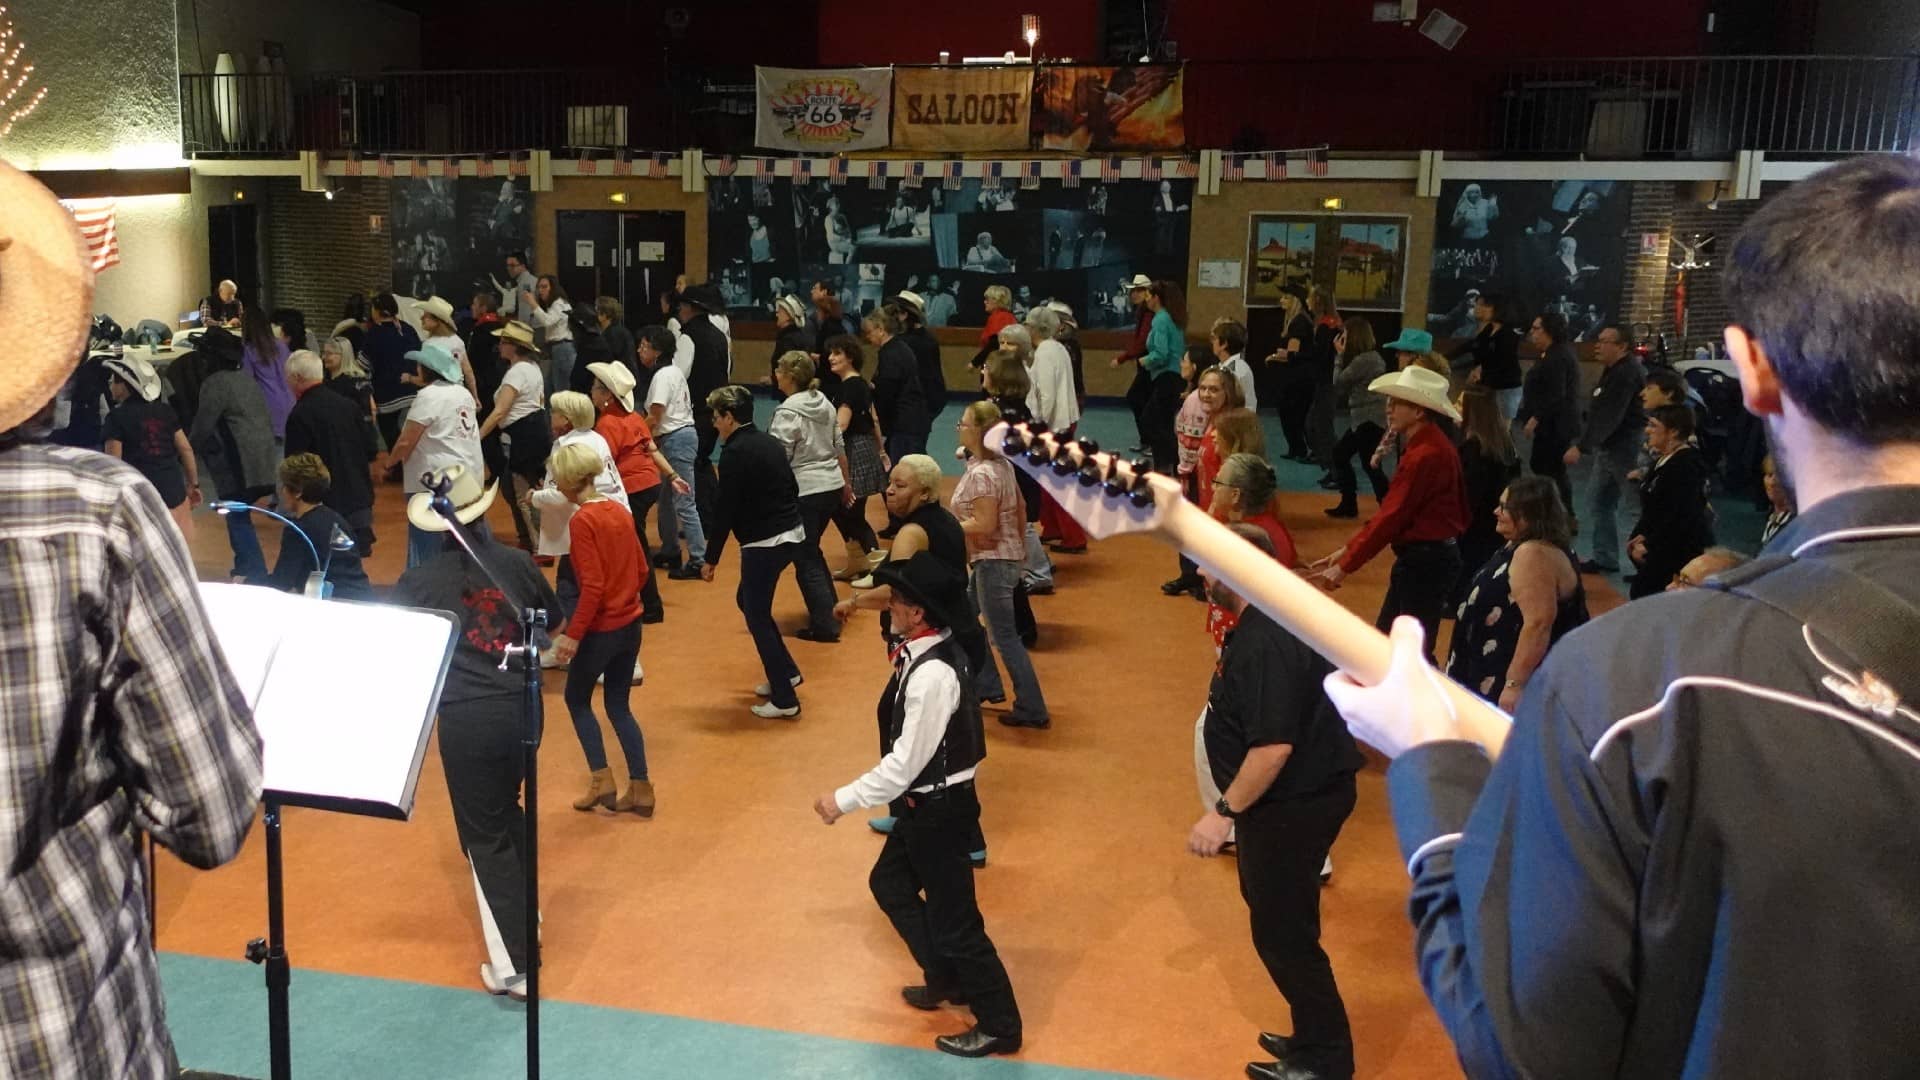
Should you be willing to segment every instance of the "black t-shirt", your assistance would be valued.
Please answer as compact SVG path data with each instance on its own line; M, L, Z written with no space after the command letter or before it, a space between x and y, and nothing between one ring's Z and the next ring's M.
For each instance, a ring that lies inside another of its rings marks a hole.
M331 507L317 506L296 519L297 531L308 539L303 542L292 527L285 527L276 563L270 574L255 574L248 582L285 591L303 592L309 575L316 569L312 556L318 551L335 599L369 601L374 599L372 587L356 551L330 551L330 541L336 528L351 538L353 530L342 515Z
M450 611L460 620L460 631L442 699L450 704L485 698L517 697L524 690L524 665L517 657L503 672L498 668L506 647L519 641L519 606L529 604L543 607L557 619L560 604L547 580L539 572L528 553L487 540L475 540L476 549L513 595L503 595L461 549L448 550L405 572L393 590L392 601L399 605Z
M864 378L854 375L840 380L835 393L835 407L848 407L852 414L845 434L873 436L874 432L873 418L870 409L872 401L871 388Z
M160 495L164 504L171 509L186 498L185 476L179 460L174 436L182 429L174 409L164 401L148 401L130 397L111 411L105 421L102 432L104 440L121 442L121 458L145 476Z
M1325 693L1322 680L1332 669L1330 664L1257 608L1249 606L1227 638L1209 692L1204 738L1213 779L1223 792L1232 783L1251 747L1288 744L1293 748L1279 776L1255 805L1314 794L1361 768L1365 761L1345 725Z

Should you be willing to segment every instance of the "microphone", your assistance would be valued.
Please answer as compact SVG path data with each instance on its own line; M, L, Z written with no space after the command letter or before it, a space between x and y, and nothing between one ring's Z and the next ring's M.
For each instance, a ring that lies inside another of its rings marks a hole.
M432 495L431 506L439 513L449 513L453 508L449 495L453 484L453 479L448 470L434 471L430 470L422 473L421 480L424 489Z

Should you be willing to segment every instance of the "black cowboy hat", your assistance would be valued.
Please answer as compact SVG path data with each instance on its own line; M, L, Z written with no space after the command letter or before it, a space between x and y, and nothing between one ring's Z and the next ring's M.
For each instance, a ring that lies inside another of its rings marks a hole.
M924 609L928 623L939 628L954 628L966 617L966 578L960 571L928 552L921 551L903 562L890 561L882 563L872 574L875 585L889 585L908 601Z
M710 283L701 283L688 287L679 297L680 302L691 305L712 314L724 314L726 310L726 303L718 288Z

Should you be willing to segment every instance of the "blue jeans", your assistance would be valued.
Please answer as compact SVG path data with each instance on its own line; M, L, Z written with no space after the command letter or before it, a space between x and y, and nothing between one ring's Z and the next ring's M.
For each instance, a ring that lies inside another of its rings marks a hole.
M234 555L233 576L249 578L265 577L269 572L258 537L252 513L247 510L224 515L229 542Z
M548 397L557 392L571 389L571 379L576 357L575 343L570 340L552 342L547 345L547 352L549 359L549 368L547 382Z
M1639 485L1626 479L1626 474L1638 466L1637 449L1629 438L1616 450L1601 449L1588 456L1592 504L1592 511L1587 530L1591 538L1591 560L1604 566L1621 567L1618 533L1617 512L1624 496L1631 519L1638 516Z
M681 538L686 539L686 560L696 564L703 562L706 547L704 532L698 512L696 496L698 481L694 467L698 442L698 431L689 425L656 440L657 445L676 473L696 489L683 497L675 493L670 484L662 484L659 506L658 525L663 549L670 553L679 553Z
M641 644L642 622L637 618L622 629L586 633L569 667L563 695L589 768L596 771L609 768L598 721L591 705L596 682L604 675L603 698L610 723L622 748L630 779L643 781L649 778L642 733L630 707L631 683Z
M740 549L741 579L736 594L736 603L743 616L761 662L766 680L771 690L771 704L781 708L795 708L799 703L791 680L800 673L787 648L772 613L773 598L781 575L793 561L801 545L788 543L769 547Z
M1013 560L979 559L972 564L972 588L975 601L986 623L990 640L1005 666L1013 686L1015 699L1011 712L1015 719L1030 722L1044 722L1050 718L1038 680L1027 651L1017 632L1014 614L1014 593L1021 576L1021 565ZM975 676L975 691L983 698L1001 697L1005 692L999 669L989 660Z

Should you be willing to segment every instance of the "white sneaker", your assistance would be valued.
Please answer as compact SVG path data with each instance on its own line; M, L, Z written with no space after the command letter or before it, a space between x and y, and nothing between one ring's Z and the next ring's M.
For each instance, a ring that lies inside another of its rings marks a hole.
M763 682L756 685L754 692L758 697L769 698L773 695L770 683ZM803 676L797 675L790 678L790 684L794 687L800 686L804 681Z
M541 653L540 663L540 667L544 670L563 668L557 659L554 653L550 648Z
M858 590L870 590L874 588L876 583L871 573L870 573L855 579L849 583L851 588Z
M750 710L755 716L765 719L792 719L797 717L801 711L800 705L784 708L775 705L770 702L753 705Z
M495 972L491 963L482 963L480 967L480 975L483 986L489 994L496 996L507 996L513 1000L523 1002L527 1000L526 979L525 974L514 974L502 979Z

